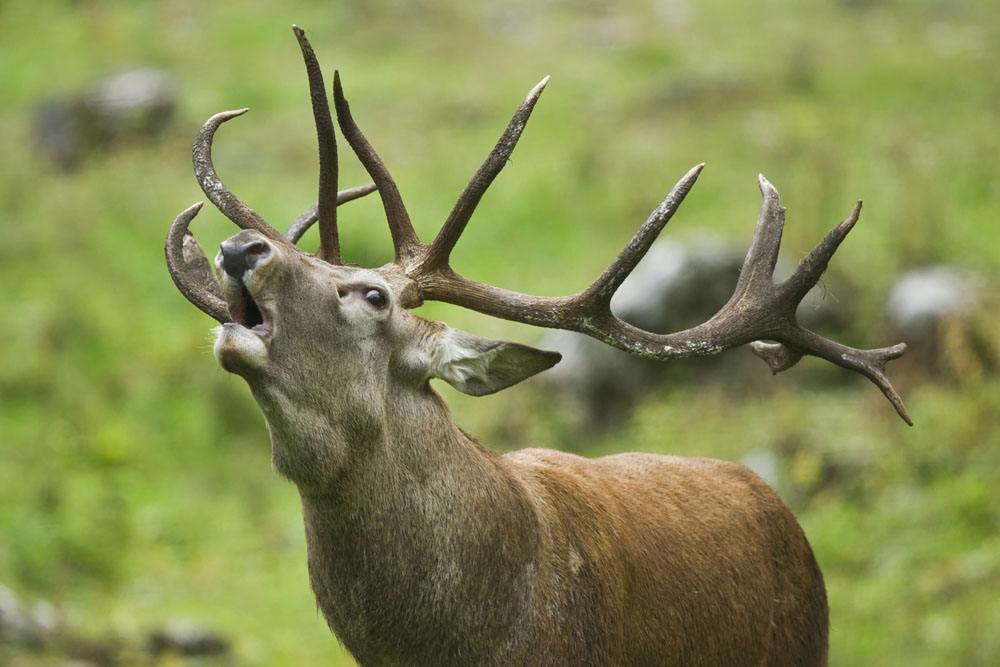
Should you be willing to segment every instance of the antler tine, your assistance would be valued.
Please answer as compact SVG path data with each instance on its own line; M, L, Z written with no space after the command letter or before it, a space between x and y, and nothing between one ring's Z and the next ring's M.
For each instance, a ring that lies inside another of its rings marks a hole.
M583 300L597 304L601 310L609 310L613 295L646 254L662 230L677 210L697 180L705 165L701 163L690 169L672 189L667 196L653 211L628 244L614 261L587 289L581 297Z
M811 355L825 359L837 365L862 374L875 384L894 407L899 415L911 427L913 422L899 394L894 388L885 373L887 363L902 356L907 348L906 343L900 343L893 346L866 350L849 347L818 335L796 325L796 330L788 335L795 346Z
M589 288L571 297L539 297L517 293L472 281L455 273L448 267L429 273L411 273L424 298L443 301L513 321L580 332L618 348L643 357L661 360L714 354L749 342L776 374L794 365L805 354L819 357L863 375L876 384L907 424L913 424L901 399L884 373L887 362L902 355L906 345L868 350L847 347L802 328L794 317L799 301L817 281L837 247L858 219L859 206L802 261L794 275L782 284L774 284L773 275L785 216L776 189L762 176L758 178L763 198L760 218L732 298L708 321L678 333L654 334L619 320L610 310L610 298L642 257L695 182L703 165L698 165L688 172L652 214L618 258Z
M229 219L242 229L253 229L273 238L280 238L279 234L256 212L237 198L233 193L226 188L216 173L212 159L212 147L214 136L220 125L227 121L246 113L248 109L243 109L221 112L213 116L204 124L197 137L192 149L192 159L197 180L208 199Z
M767 363L773 374L779 373L792 367L800 361L803 355L802 353L791 349L780 343L775 343L764 341L754 341L750 343L751 351Z
M862 201L858 200L848 217L831 230L821 242L802 260L792 276L785 281L785 289L790 290L792 298L799 302L817 282L826 269L830 260L842 242L858 221L862 206Z
M393 241L396 263L403 263L412 258L422 246L413 227L399 191L387 168L359 128L352 117L348 103L344 95L338 71L334 71L334 102L340 127L346 139L375 183L381 197Z
M785 208L781 205L777 189L760 173L757 181L762 195L762 206L751 244L742 267L735 292L740 295L748 289L754 289L771 282L779 253L785 218Z
M467 184L435 239L425 252L418 272L428 272L449 265L450 254L468 223L483 195L507 163L529 119L534 107L551 77L547 76L533 87L514 114L491 152Z
M890 361L898 358L907 350L904 342L891 347L866 350L851 348L820 336L801 327L794 320L784 333L792 347L781 342L773 343L758 341L751 343L751 350L767 363L774 374L790 369L802 358L804 349L809 354L823 358L833 363L865 375L877 386L892 404L902 419L909 425L913 423L899 394L894 388L885 373L885 366ZM780 299L795 308L817 282L826 269L834 253L859 220L863 201L858 200L847 218L837 225L801 261L791 276L775 288Z
M803 329L792 334L801 339L802 346L809 346L810 354L821 357L837 365L861 373L877 386L894 407L899 415L911 427L913 422L900 396L893 386L885 373L885 367L888 362L902 356L907 348L904 342L891 347L863 350L847 347ZM772 343L761 341L754 341L750 345L752 351L767 363L774 375L794 366L804 354L781 343Z
M165 254L169 272L175 284L188 300L204 312L222 324L231 320L228 308L214 279L206 257L194 237L188 230L189 224L202 208L202 203L198 202L180 213L171 224L165 243Z
M317 58L303 30L294 24L292 28L300 47L307 72L311 100L318 141L320 167L318 209L317 216L319 223L320 246L317 255L321 258L333 264L341 264L341 259L337 225L337 203L338 161L336 140L321 68Z
M319 218L318 204L314 204L301 213L288 228L283 236L295 245ZM370 194L377 189L374 183L369 183L365 185L352 187L338 192L336 202L338 206Z

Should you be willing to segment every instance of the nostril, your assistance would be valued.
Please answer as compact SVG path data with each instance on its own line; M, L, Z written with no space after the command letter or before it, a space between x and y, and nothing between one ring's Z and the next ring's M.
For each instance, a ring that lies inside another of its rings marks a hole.
M245 251L247 255L258 256L263 255L269 252L269 248L265 243L261 242L255 242L246 247Z
M247 269L246 255L237 248L224 244L221 246L222 266L223 270L232 277L239 280Z
M266 243L258 241L248 244L243 248L244 258L246 268L251 269L255 267L258 262L269 254L270 248Z
M231 239L222 243L220 247L221 253L221 262L223 270L232 277L239 280L247 270L254 268L258 261L270 253L271 247L264 241L255 241L247 243L240 243Z

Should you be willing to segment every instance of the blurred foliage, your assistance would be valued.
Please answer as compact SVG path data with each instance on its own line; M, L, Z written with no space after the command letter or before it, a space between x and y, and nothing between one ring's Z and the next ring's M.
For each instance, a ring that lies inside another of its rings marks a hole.
M830 268L856 288L858 323L841 337L857 345L887 344L880 312L888 287L903 269L932 262L952 262L993 277L1000 266L1000 67L1000 4L970 0L767 0L742 4L715 0L441 2L382 0L330 2L50 1L0 1L0 230L0 316L8 327L0 353L0 581L27 597L51 599L73 624L94 635L137 636L166 617L194 617L232 637L239 664L351 664L316 610L307 582L298 494L271 472L264 423L240 379L222 373L210 356L210 322L179 296L165 271L161 245L170 219L201 195L191 174L188 148L201 121L218 110L248 106L254 111L220 131L215 159L231 188L272 221L290 220L315 198L316 163L304 75L289 24L304 25L326 68L340 68L357 117L397 177L420 234L430 237L526 91L545 73L554 77L510 165L491 190L455 254L458 271L515 289L556 294L577 289L604 267L678 176L700 160L710 165L666 234L712 230L747 241L759 202L753 175L761 170L778 186L789 209L784 256L799 257L863 195L863 220ZM918 426L907 430L871 385L813 360L772 381L764 367L744 386L701 384L696 373L649 396L626 425L581 436L567 413L527 386L482 400L446 393L459 422L499 448L549 444L594 455L631 449L740 459L751 452L770 452L780 463L779 488L801 519L826 575L832 611L833 665L986 665L1000 653L1000 383L990 367L962 373L963 335L950 336L957 372L937 382L920 381L920 358L905 361L903 390ZM136 64L164 68L181 92L178 121L163 139L92 157L73 175L57 174L31 151L31 111L46 96L77 91L98 76ZM375 197L345 208L342 226L347 259L371 265L388 260L391 248ZM423 312L482 334L527 340L538 332L434 304ZM221 215L206 210L194 226L206 249L233 232ZM987 314L974 339L996 351L997 317ZM344 157L343 183L365 182L361 167ZM40 656L9 654L13 665L35 664Z

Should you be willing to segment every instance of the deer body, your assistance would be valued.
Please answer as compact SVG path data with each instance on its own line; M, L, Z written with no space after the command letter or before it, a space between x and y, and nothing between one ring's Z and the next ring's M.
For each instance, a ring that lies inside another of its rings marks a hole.
M344 452L343 470L328 480L300 479L312 585L328 624L362 664L641 665L822 664L825 658L827 614L822 578L806 540L790 512L764 482L742 466L715 460L632 454L590 460L550 450L528 449L501 456L472 440L453 424L439 398L428 388L418 418L408 421L389 406L381 428L332 449ZM271 429L277 462L283 446L302 447L301 436Z
M215 172L210 149L218 126L246 110L219 113L207 121L193 146L194 170L205 195L243 230L223 242L216 258L217 282L188 227L201 205L183 211L170 227L165 251L171 276L186 298L220 322L213 352L222 367L245 378L269 424L274 468L298 486L304 510L311 583L329 626L362 663L376 665L825 665L827 648L827 606L822 577L804 534L787 508L764 482L742 466L708 459L626 454L590 460L549 450L531 449L500 456L476 442L455 425L429 381L439 379L472 396L500 391L554 365L560 356L515 343L488 340L412 314L424 300L436 299L514 321L579 331L636 354L662 360L710 354L747 343L777 373L810 353L870 378L909 424L907 410L885 374L886 363L904 353L905 345L866 350L848 347L801 328L794 311L859 218L860 204L805 257L791 276L779 284L772 279L785 217L775 187L759 176L763 202L754 237L730 301L706 322L681 332L656 334L628 325L610 311L611 298L677 209L702 171L698 164L679 181L611 265L589 287L570 297L535 297L472 281L451 270L450 254L486 189L507 162L547 79L532 90L430 244L419 241L393 178L355 123L336 75L333 96L341 130L375 184L337 192L337 145L320 67L303 32L295 28L306 64L320 149L320 199L281 235L226 188ZM394 263L371 269L345 266L340 259L336 206L378 189L396 250ZM314 256L294 245L317 220L321 246Z

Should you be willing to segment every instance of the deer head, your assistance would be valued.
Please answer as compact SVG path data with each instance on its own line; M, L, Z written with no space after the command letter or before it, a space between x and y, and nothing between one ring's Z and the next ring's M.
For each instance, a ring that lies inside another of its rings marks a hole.
M372 269L342 265L336 223L336 205L374 191L373 185L337 192L336 142L319 66L303 31L295 28L308 72L320 149L320 197L317 205L304 212L282 236L219 181L210 154L216 128L246 110L218 113L204 125L193 150L196 175L208 198L243 230L223 242L215 259L219 282L212 280L203 254L187 227L200 208L200 203L184 211L172 225L166 248L169 268L178 287L196 305L221 323L213 349L222 368L245 377L265 412L277 444L274 454L278 470L304 484L321 472L324 478L337 469L346 453L335 451L337 443L364 443L381 434L387 405L414 404L417 396L429 394L428 380L439 377L466 394L483 395L503 389L555 364L561 356L514 343L489 340L413 315L410 310L421 303L420 285L407 275L405 260L416 237L408 222L393 227L398 262ZM318 220L321 248L314 256L297 248L296 241ZM338 103L343 99L337 79Z
M181 213L172 224L166 243L167 264L178 288L194 304L220 322L214 353L222 367L247 379L273 430L299 433L335 428L348 430L339 434L315 433L314 441L364 438L382 428L384 406L431 394L428 379L441 378L465 393L480 395L503 389L555 364L560 356L517 344L486 340L416 316L410 311L426 300L439 300L512 321L580 332L637 355L662 360L712 354L747 343L776 373L792 367L804 354L817 356L869 378L882 392L906 422L911 423L901 399L885 375L885 363L902 355L906 345L867 350L848 347L802 328L796 321L796 307L822 274L835 251L858 220L861 202L801 261L792 276L778 284L773 279L785 215L775 188L761 175L758 180L763 202L753 239L731 299L708 321L678 333L656 334L631 326L610 312L611 298L679 207L704 167L697 164L680 179L610 266L586 289L566 297L540 297L517 293L467 279L450 269L450 255L485 191L506 164L547 81L547 77L530 91L487 158L466 186L432 243L419 240L394 180L353 119L338 73L334 73L334 102L341 131L375 184L337 192L336 140L320 67L303 31L295 30L305 61L319 143L320 169L318 204L302 213L283 236L230 192L218 178L211 160L211 145L218 126L247 110L223 112L207 120L192 149L196 176L208 199L243 230L222 243L216 262L220 283L213 281L205 257L187 227L202 206L198 203ZM337 229L337 205L378 189L396 251L394 263L371 269L344 266L341 261ZM279 470L295 477L335 465L329 451L300 452L279 463ZM295 243L318 220L320 247L315 256L299 249ZM322 415L339 415L333 422Z

